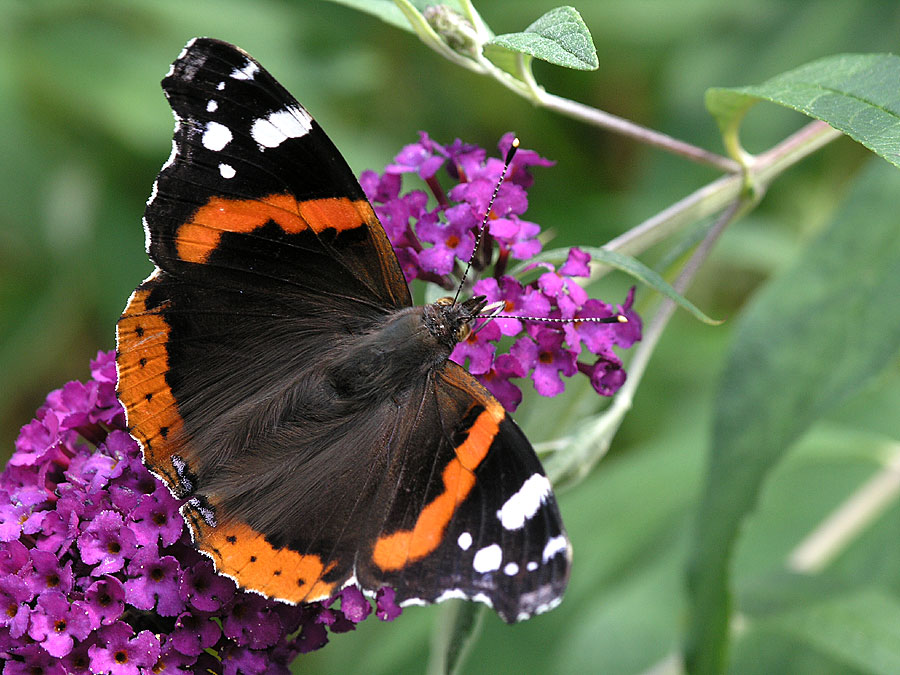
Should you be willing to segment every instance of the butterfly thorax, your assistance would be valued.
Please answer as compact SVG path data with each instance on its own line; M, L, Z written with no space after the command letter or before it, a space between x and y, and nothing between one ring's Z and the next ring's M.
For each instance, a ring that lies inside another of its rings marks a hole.
M383 400L389 396L395 396L406 390L411 382L417 382L446 361L456 344L471 333L471 324L484 306L484 297L476 297L459 304L447 297L429 305L404 308L388 314L362 334L346 336L334 352L328 380L338 397L360 401L376 399Z
M477 296L460 303L449 297L442 298L432 304L423 307L423 320L428 331L440 342L447 347L449 354L457 344L468 337L471 332L471 325L487 304L484 296Z

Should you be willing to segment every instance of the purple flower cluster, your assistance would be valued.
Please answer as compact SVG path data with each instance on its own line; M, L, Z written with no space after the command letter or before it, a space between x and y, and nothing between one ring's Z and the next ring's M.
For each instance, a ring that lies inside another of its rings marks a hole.
M193 548L176 500L142 465L138 445L125 431L124 413L115 395L116 370L113 352L101 352L91 364L92 379L86 383L71 382L50 394L33 421L23 427L8 465L0 476L0 659L3 675L26 673L109 673L119 675L146 673L286 673L295 655L318 649L328 641L327 630L344 633L371 614L372 606L357 587L349 587L332 601L293 607L237 589L232 581L215 573L211 563ZM376 599L376 615L385 621L400 614L389 588Z
M534 181L528 167L553 165L533 151L518 149L492 206L479 249L472 262L472 294L485 295L490 303L504 302L503 317L481 322L466 341L458 344L450 359L466 366L512 412L522 400L522 391L512 380L529 376L540 395L555 396L565 388L562 377L584 374L598 393L611 397L625 381L626 373L613 347L627 348L641 338L641 319L633 309L634 288L622 305L615 306L590 298L575 277L589 277L590 254L573 247L560 268L545 262L528 264L521 274L531 280L524 282L506 273L510 259L527 260L540 252L539 225L521 218L528 206L527 190ZM462 272L473 253L478 232L505 163L501 159L487 156L486 150L457 140L447 146L439 145L422 131L419 142L405 146L381 176L366 170L360 180L392 242L407 280L420 279L454 292ZM422 189L401 193L403 173L414 173L426 183L433 199ZM618 314L627 317L628 323L597 323L584 319L613 317ZM511 133L503 136L498 145L502 157L506 155L514 139ZM438 180L438 171L444 167L453 185L446 191ZM504 337L512 345L503 353L498 353L497 345Z

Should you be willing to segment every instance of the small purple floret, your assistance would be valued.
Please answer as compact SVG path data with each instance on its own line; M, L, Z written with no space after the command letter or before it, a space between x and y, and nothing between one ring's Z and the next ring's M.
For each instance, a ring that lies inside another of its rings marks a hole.
M160 652L160 640L146 629L134 636L133 628L122 622L100 628L97 638L97 643L90 647L88 651L92 671L114 675L138 675L144 669L148 669L156 665Z
M155 546L142 548L135 554L128 566L127 573L129 577L125 582L126 601L138 609L147 610L155 609L160 616L176 616L184 610L185 606L179 595L179 585L180 567L177 560L171 556L160 556Z
M41 645L48 654L58 658L63 657L71 651L76 640L84 640L93 628L90 616L83 601L70 602L65 594L57 590L47 590L38 597L35 609L31 614L28 635Z

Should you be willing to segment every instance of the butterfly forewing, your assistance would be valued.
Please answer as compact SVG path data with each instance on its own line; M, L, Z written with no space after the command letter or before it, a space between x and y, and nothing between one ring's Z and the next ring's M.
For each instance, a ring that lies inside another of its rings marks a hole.
M191 276L204 285L223 284L248 289L299 288L301 293L338 294L356 301L396 307L410 305L408 290L389 243L361 189L346 162L312 117L269 73L243 51L225 43L201 38L190 43L161 84L176 118L172 155L161 171L146 209L145 224L150 234L149 253L158 266L171 273Z

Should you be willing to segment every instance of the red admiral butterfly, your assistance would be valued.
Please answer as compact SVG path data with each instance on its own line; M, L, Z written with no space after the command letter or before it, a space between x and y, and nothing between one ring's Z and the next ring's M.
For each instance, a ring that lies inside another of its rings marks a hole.
M353 582L369 593L389 585L401 604L424 604L457 597L489 603L506 622L522 620L558 605L569 577L571 550L550 485L529 442L493 396L448 355L486 306L481 296L459 303L448 298L423 307L415 306L387 236L345 160L306 110L267 72L243 51L224 42L202 38L189 42L161 83L176 118L172 152L155 182L144 217L148 253L157 268L133 293L117 326L118 393L146 463L180 500L196 546L241 587L290 603L321 601Z

